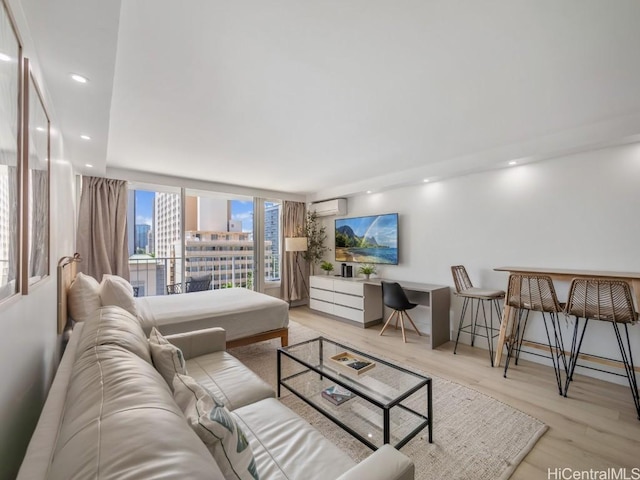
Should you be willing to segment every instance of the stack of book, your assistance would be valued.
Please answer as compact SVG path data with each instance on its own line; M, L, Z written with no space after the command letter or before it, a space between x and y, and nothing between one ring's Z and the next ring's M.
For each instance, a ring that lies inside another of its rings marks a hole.
M345 402L354 397L354 394L348 390L336 385L323 389L322 396L329 401L336 405L339 405Z

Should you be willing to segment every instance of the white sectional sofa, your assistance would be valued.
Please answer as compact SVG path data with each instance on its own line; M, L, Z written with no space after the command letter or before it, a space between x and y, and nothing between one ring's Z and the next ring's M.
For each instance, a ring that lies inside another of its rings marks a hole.
M100 308L94 318L76 326L65 352L19 473L19 480L62 479L223 479L223 475L214 458L187 422L183 413L174 400L171 389L152 364L148 341L137 319L118 306ZM182 350L189 374L222 400L244 432L253 453L260 479L289 480L337 479L344 480L409 480L414 478L414 465L406 456L389 446L382 447L358 465L300 417L277 400L271 387L225 350L225 332L219 327L166 337Z

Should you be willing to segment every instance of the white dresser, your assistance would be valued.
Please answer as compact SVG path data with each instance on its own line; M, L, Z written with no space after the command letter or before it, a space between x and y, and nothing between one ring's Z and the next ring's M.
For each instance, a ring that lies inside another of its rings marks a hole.
M383 308L380 286L367 283L362 279L336 277L324 275L310 276L310 308L322 312L342 318L360 324L364 327L378 323L382 320Z

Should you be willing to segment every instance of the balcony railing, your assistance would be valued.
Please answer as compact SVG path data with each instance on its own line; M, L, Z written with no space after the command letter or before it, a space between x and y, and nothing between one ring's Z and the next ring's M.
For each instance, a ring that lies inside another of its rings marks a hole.
M229 252L224 254L208 257L188 257L185 266L185 279L182 278L182 258L175 257L137 258L129 259L130 281L139 296L166 295L168 291L184 290L184 283L188 281L193 277L199 277L212 274L211 289L240 287L253 288L253 254L249 252ZM270 254L265 262L265 281L280 281L280 255ZM172 287L178 284L182 286L178 288Z

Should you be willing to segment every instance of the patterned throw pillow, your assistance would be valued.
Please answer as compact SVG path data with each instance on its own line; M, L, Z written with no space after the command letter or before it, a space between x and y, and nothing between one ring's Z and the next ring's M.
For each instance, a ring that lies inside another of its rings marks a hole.
M176 374L187 374L185 362L182 352L179 348L175 346L165 339L158 330L154 327L151 332L149 338L149 344L153 363L156 369L162 376L170 387L173 389L173 379Z
M224 476L226 480L259 480L257 469L253 453L245 436L232 414L219 399L189 376L176 374L173 381L174 397L177 403L182 409L189 423L212 454Z

